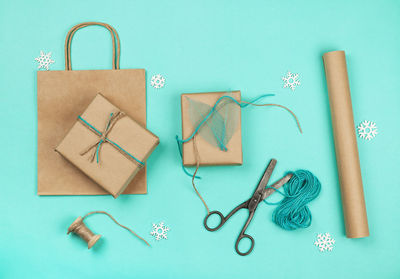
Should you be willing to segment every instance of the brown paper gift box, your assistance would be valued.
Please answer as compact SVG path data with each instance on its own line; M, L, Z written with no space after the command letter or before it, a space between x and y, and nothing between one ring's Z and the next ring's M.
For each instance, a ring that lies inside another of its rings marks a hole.
M227 151L223 151L217 147L212 145L200 136L196 136L196 147L198 151L199 159L199 165L205 166L206 165L241 165L243 161L242 156L241 120L240 114L237 129L230 140L227 145ZM210 92L208 93L200 93L182 94L181 97L182 125L182 138L185 139L189 137L193 132L195 128L190 119L189 112L190 106L188 98L198 102L201 102L212 107L216 103L219 98L228 93L228 92ZM183 166L192 166L196 165L196 159L194 145L194 141L191 140L183 144L182 149ZM229 94L238 101L242 100L240 91L233 91Z
M102 92L105 97L140 124L146 127L146 77L144 69L120 69L119 65L120 57L120 46L119 37L115 29L108 24L96 22L85 22L72 27L66 36L65 47L65 70L51 71L37 71L38 140L37 145L38 150L37 161L37 176L38 181L37 190L38 195L104 195L108 193L80 171L56 153L54 149L64 137L68 131L76 121L76 117L89 105L98 92ZM88 26L101 26L110 32L113 46L112 61L113 68L109 70L72 70L71 55L71 47L73 35L80 29ZM147 192L146 167L143 167L122 194L143 194Z
M109 141L102 142L100 146L97 144L102 136L91 129L88 125L92 126L101 133L104 133L104 128L108 122L111 114L117 115L120 111L117 107L112 104L102 95L98 94L83 113L80 120L76 122L55 150L116 198L122 193L143 165L137 162L135 159L144 162L159 143L159 138L144 128L127 115L117 119L111 127L106 137ZM100 160L97 162L96 154ZM83 153L81 152L85 150L89 152ZM113 143L117 144L117 148ZM93 156L94 160L90 160Z

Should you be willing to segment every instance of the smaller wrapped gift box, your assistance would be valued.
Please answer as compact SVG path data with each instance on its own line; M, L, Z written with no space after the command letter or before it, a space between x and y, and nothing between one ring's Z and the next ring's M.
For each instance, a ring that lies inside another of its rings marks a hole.
M95 98L83 113L79 116L77 121L55 150L59 153L116 198L122 193L137 173L144 165L145 161L159 143L159 138L143 127L121 111L107 100L103 95L97 94Z
M186 139L191 136L200 123L216 103L222 96L230 96L220 101L215 111L200 128L196 134L195 138L183 143L182 148L182 157L184 166L193 166L197 164L197 158L200 165L242 165L242 154L241 123L241 112L240 107L229 99L230 98L240 101L241 97L240 91L234 91L230 92L223 92L203 93L181 94L182 124L182 138ZM220 145L219 139L222 143Z

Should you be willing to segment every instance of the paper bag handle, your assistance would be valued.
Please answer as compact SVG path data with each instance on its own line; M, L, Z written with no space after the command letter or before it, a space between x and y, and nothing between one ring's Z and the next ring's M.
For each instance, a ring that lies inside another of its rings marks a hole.
M120 42L118 34L115 29L111 26L105 23L97 22L85 22L76 25L70 29L66 37L65 44L65 70L72 70L71 61L71 45L72 39L76 31L82 28L89 26L102 26L106 28L110 31L112 37L113 51L113 58L112 63L113 69L119 69L120 51Z

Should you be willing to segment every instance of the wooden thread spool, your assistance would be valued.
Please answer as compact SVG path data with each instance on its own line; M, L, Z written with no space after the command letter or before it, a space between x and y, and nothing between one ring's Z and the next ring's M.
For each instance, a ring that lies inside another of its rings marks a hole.
M88 243L88 249L90 249L101 237L101 235L95 235L83 222L83 218L79 216L73 223L69 226L67 234L74 233L84 240Z
M67 234L71 233L72 232L76 234L88 243L88 249L90 249L101 237L101 235L95 235L83 222L84 219L89 216L95 214L102 214L106 215L119 226L127 230L135 236L144 242L149 246L151 245L144 239L138 235L132 230L129 228L125 226L120 224L113 216L108 213L104 211L93 211L88 213L83 217L79 217L69 226Z

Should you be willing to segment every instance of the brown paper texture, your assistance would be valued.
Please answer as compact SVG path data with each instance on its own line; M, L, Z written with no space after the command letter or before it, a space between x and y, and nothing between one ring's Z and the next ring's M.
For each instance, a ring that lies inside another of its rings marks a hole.
M99 162L89 160L91 154L95 151L97 146L86 154L80 155L81 152L101 138L78 120L55 150L61 154L68 160L116 198L123 191L141 168L139 164L129 159L108 142L102 143L99 154ZM126 115L117 121L106 137L116 143L140 161L144 162L159 143L159 139L154 135ZM111 113L116 113L121 110L112 104L99 93L81 116L84 119L98 130L102 132L107 121Z
M239 109L239 120L236 131L230 140L227 145L227 151L223 151L207 142L205 139L200 136L196 136L196 144L199 156L199 163L201 166L210 165L241 165L243 161L242 156L241 120ZM185 139L189 137L193 132L195 128L190 120L189 111L189 102L187 98L191 98L192 100L204 103L212 107L220 97L221 97L229 92L211 92L209 93L200 93L182 94L181 97L182 125L182 138ZM196 165L196 160L193 143L193 139L191 141L184 143L182 148L183 166L192 166ZM241 100L240 91L231 91L232 97L239 101Z
M144 69L134 69L130 70L95 70L73 71L41 71L37 73L38 83L38 178L38 195L101 195L109 194L93 181L54 151L55 147L59 144L76 121L76 117L84 111L99 91L111 102L142 125L146 126L146 108L145 73ZM129 194L143 194L147 192L145 167L133 179L124 193Z
M369 236L369 232L363 188L355 130L350 92L345 55L344 51L334 51L323 54L329 97L337 163L341 192L346 231L347 238L359 238Z
M86 22L72 27L66 37L65 46L65 71L37 71L38 138L38 195L103 195L108 193L75 167L54 151L55 147L59 144L76 121L76 116L81 114L87 107L99 91L111 102L144 127L146 126L146 78L144 69L119 69L120 46L117 32L107 24L95 22ZM74 33L78 30L92 25L106 27L112 36L113 48L113 70L85 70L75 71L71 69L71 41ZM124 194L143 194L147 192L146 177L146 168L142 168L126 189Z

